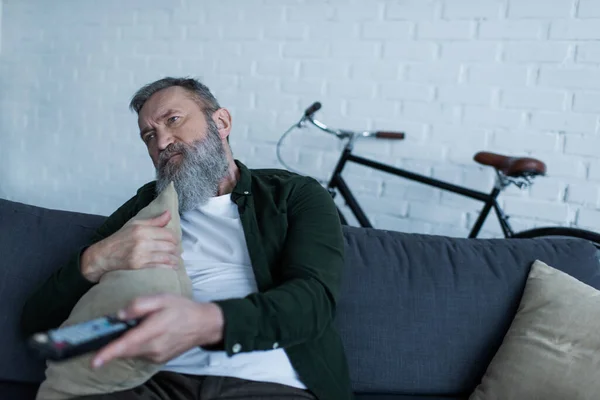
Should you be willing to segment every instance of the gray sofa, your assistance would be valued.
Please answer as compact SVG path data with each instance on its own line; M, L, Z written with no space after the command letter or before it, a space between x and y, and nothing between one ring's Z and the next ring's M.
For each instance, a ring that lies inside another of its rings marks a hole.
M595 248L585 241L560 239L474 240L418 235L357 228L345 228L347 258L336 321L345 344L354 388L358 399L466 399L478 383L499 346L516 311L531 263L536 259L540 259L590 285L600 289L600 271ZM85 243L104 217L100 216L45 209L0 199L0 340L0 399L33 399L37 385L44 378L44 363L29 353L19 333L20 310L27 296L79 247Z

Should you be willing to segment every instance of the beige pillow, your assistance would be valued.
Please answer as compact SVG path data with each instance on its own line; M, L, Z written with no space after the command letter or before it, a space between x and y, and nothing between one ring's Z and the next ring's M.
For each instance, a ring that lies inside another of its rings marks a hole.
M93 286L78 302L67 320L60 326L66 326L85 321L116 312L126 306L130 301L139 296L161 293L173 293L192 298L192 285L181 260L177 270L153 268L132 271L128 270L113 271L105 274L97 285ZM96 370L89 368L94 352L73 359L61 362L48 362L46 373L46 380L42 383L36 399L64 399L80 396L107 393L129 389L141 385L160 369L161 365L151 363L138 359L116 360ZM175 232L180 240L181 234L177 195L172 182L158 197L136 215L132 220L146 219L158 216L166 210L170 210L171 219L167 227Z
M537 260L532 266L518 311L501 346L488 368L480 384L471 396L470 400L542 399L547 400L588 400L600 398L600 292L568 275Z

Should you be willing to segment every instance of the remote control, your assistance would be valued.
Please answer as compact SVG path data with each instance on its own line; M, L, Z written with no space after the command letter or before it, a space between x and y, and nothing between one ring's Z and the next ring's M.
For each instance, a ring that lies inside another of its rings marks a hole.
M37 352L40 357L56 361L63 360L97 350L125 333L125 332L139 324L140 320L121 320L112 315L103 317L66 327L55 329L40 333L36 333L29 338L28 343L31 348Z

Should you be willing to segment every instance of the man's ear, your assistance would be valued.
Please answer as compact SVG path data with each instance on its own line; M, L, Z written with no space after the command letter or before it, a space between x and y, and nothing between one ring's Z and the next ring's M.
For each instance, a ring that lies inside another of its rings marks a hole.
M231 114L226 108L221 108L214 112L212 117L215 124L219 132L219 136L223 139L227 139L231 131L232 121Z

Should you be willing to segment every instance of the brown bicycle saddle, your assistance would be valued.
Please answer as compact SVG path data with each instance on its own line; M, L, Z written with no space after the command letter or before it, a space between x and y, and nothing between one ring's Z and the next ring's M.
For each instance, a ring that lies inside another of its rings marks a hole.
M479 152L474 157L475 161L483 165L491 166L493 167L507 176L513 177L530 176L545 175L546 171L546 166L544 162L536 159L523 157L521 158L505 156L499 154L488 152Z

